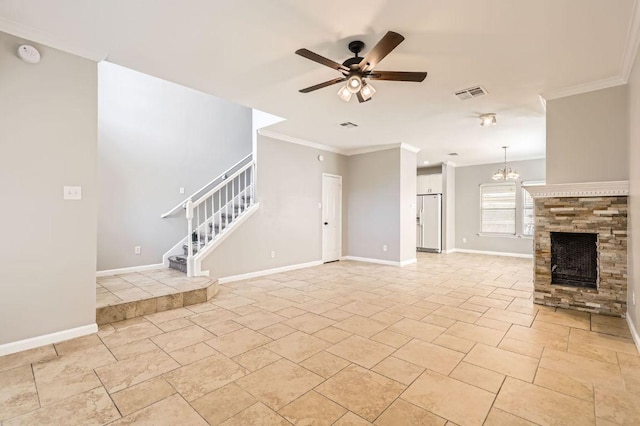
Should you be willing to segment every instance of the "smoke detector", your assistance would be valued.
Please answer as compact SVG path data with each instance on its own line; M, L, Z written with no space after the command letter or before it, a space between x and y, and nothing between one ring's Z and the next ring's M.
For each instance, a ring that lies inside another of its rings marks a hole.
M17 53L20 59L27 63L34 64L40 62L41 57L39 51L34 47L30 45L22 45L18 47Z

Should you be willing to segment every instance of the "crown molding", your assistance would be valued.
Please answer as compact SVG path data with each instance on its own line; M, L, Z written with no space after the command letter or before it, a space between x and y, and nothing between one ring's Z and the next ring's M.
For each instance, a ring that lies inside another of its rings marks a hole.
M531 195L534 199L541 198L583 197L621 196L628 196L629 192L629 181L611 181L609 182L597 182L575 183L561 184L539 185L522 185Z
M0 17L0 31L10 34L16 37L31 41L42 45L56 49L78 56L97 62L104 60L108 55L108 51L91 51L68 42L62 38L51 33L4 18Z
M421 151L421 149L412 145L405 143L400 143L400 148L417 154L417 153Z
M540 95L544 101L545 111L546 109L546 101L585 93L617 86L626 84L626 82L621 76L617 76L581 84L565 88L546 92Z
M638 0L635 0L628 33L625 48L622 65L621 76L625 83L628 82L636 57L640 43L640 5Z
M272 130L261 129L257 131L259 135L283 141L312 148L326 151L339 154L346 155L345 151L341 149L318 143L295 137L272 131Z

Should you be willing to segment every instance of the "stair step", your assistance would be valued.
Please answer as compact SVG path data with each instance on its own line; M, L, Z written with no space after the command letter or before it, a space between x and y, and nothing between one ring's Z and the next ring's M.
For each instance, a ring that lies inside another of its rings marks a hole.
M184 256L176 255L178 256L171 256L168 258L169 262L169 267L173 269L178 270L185 273L187 272L187 258Z

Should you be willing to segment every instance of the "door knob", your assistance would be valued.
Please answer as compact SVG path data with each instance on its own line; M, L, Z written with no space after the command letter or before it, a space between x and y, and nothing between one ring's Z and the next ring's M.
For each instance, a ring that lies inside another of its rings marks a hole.
M328 222L324 222L324 225L328 225Z

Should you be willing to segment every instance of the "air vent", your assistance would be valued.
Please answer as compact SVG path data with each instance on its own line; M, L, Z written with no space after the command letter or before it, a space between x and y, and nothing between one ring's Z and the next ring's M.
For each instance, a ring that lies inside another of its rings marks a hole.
M470 88L459 91L454 94L461 100L465 100L473 98L484 95L488 93L482 86L477 86Z
M447 155L452 156L459 156L459 153L455 152L451 152L453 153L450 153Z
M345 128L353 128L358 127L358 125L354 123L350 122L343 122L345 123L340 123L340 127L341 126Z

